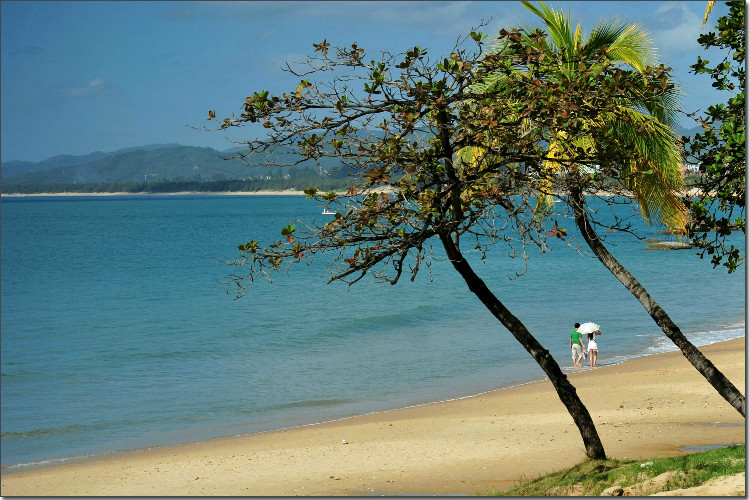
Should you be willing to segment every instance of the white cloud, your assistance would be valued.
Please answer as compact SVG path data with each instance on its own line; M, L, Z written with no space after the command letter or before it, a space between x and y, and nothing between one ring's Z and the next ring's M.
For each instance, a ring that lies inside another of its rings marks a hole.
M94 78L85 85L77 87L73 87L66 90L66 95L73 97L88 97L105 94L113 91L114 87L107 81L101 78Z
M652 34L655 38L656 46L660 48L663 53L679 53L696 52L700 47L696 41L701 31L702 18L688 7L685 2L664 2L654 13L654 20Z

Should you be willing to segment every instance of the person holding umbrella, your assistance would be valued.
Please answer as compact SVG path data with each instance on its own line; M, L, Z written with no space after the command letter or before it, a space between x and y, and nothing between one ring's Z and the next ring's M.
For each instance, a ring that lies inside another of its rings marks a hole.
M577 328L580 333L587 335L588 347L591 367L597 367L598 349L598 345L596 341L596 335L601 335L600 326L597 324L588 322L581 325Z
M582 334L579 329L580 325L579 323L575 323L574 328L571 332L570 337L570 344L572 355L572 357L575 367L580 367L579 363L583 356L583 350L586 348L583 344Z

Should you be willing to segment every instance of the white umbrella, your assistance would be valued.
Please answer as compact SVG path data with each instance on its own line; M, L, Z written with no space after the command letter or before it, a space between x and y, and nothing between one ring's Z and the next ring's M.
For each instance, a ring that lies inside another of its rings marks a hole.
M598 324L590 322L586 322L588 323L581 324L579 328L577 329L580 333L585 334L592 333L597 331L601 328Z

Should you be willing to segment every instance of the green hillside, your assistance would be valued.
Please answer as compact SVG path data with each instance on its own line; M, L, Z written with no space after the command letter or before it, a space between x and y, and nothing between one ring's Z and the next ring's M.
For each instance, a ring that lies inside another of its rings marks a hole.
M8 162L15 168L2 171L2 184L6 193L11 186L127 183L179 180L202 181L225 179L251 179L259 177L273 177L283 175L290 168L257 166L250 166L236 159L223 159L231 155L231 151L220 152L215 149L173 145L152 149L137 149L105 155L97 154L95 159L85 161L92 157L59 157L34 164L23 162ZM301 169L307 168L319 171L318 166L311 162L306 162L299 165ZM68 158L68 164L50 168L51 161L59 162L61 158ZM329 161L322 167L328 171L338 169L338 165ZM266 158L255 157L258 164ZM21 168L24 173L15 173ZM341 172L337 177L344 177Z

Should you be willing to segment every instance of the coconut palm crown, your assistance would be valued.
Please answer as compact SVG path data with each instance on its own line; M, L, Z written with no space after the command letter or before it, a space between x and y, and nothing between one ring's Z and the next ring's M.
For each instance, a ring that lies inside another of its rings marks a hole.
M660 221L676 231L684 232L688 214L678 195L685 187L681 169L682 158L678 138L671 128L676 119L679 88L670 82L665 92L656 94L635 88L627 95L618 98L617 113L601 113L587 124L590 130L594 127L606 127L616 131L613 135L622 146L632 152L632 160L620 163L615 177L623 188L634 196L646 221ZM573 26L569 17L539 1L537 6L525 0L522 4L544 22L547 35L543 42L547 50L556 55L553 60L561 77L570 77L580 70L580 61L586 61L588 71L595 71L600 64L615 64L636 75L646 75L657 62L656 53L649 35L641 26L617 20L605 20L596 24L586 38L580 24ZM549 210L553 197L552 179L562 177L582 179L581 175L590 171L590 166L579 165L565 144L574 144L578 147L596 148L595 140L585 134L570 139L562 130L550 130L546 158L542 170L548 178L540 181L537 211L542 218ZM489 75L474 87L477 92L486 92L503 85L507 75ZM489 48L491 53L502 54L506 45L501 43ZM593 55L606 53L605 63ZM526 33L532 33L533 29L525 28Z

